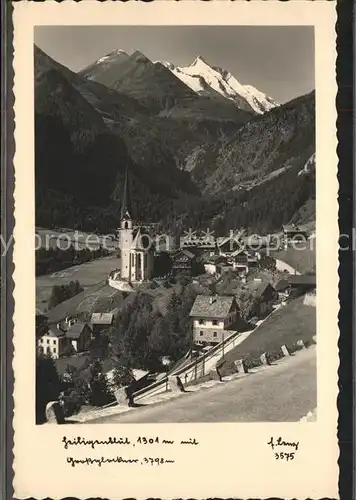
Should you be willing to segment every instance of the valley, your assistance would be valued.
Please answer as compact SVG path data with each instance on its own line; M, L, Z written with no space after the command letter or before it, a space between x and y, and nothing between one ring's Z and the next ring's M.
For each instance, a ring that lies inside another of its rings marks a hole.
M35 45L36 174L36 223L45 227L69 227L111 234L117 227L124 170L128 165L131 172L131 187L133 208L138 219L158 223L171 234L179 231L182 220L187 227L211 226L224 232L227 226L234 230L242 225L253 231L265 232L278 230L281 224L292 221L307 203L309 208L306 223L314 220L315 210L310 202L314 197L314 170L307 170L305 175L298 175L315 151L315 92L278 105L261 91L239 83L228 71L208 64L201 55L189 66L181 67L165 62L154 62L138 51L129 54L120 50L114 50L77 73L58 63ZM203 215L197 220L197 206Z

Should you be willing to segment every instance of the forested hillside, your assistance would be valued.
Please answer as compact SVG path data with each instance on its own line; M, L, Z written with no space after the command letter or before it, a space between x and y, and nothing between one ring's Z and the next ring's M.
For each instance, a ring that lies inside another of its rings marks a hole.
M36 225L46 227L70 227L88 231L113 232L118 226L124 170L129 166L131 191L135 219L160 223L161 228L176 233L188 227L212 228L221 233L242 225L256 231L270 231L291 220L312 219L314 215L314 171L297 175L315 150L315 97L313 92L256 117L229 104L221 105L222 96L211 98L193 93L164 66L141 61L138 55L128 61L124 56L121 62L111 66L113 59L106 60L103 75L111 77L110 89L95 66L95 80L88 79L84 72L76 74L59 64L35 47L35 101ZM150 105L154 87L159 86L162 102ZM119 78L125 66L125 81ZM173 93L164 100L168 87Z

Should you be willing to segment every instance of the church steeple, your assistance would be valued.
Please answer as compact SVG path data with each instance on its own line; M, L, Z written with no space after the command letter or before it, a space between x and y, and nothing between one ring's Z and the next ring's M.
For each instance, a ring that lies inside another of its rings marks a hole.
M120 221L127 220L132 220L132 213L129 183L128 166L126 165L125 177L123 194L121 210L120 219Z

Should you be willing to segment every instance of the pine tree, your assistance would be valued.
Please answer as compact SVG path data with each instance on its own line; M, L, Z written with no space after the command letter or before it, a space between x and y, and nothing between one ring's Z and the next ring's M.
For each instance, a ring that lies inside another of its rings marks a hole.
M36 357L36 423L39 424L45 422L45 411L47 403L58 399L61 389L61 382L54 361L51 357L45 356L38 353Z

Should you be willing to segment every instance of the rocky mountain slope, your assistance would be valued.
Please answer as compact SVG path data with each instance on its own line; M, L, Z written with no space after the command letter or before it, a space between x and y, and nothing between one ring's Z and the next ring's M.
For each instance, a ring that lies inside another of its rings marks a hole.
M136 50L131 56L120 50L115 50L82 70L79 74L89 80L101 83L110 88L132 97L149 107L151 114L157 114L173 118L201 120L218 120L223 121L232 120L236 123L242 123L249 119L255 113L251 107L242 105L237 107L237 102L225 98L225 96L211 88L210 92L197 92L168 68L160 62L153 62L140 52Z
M225 136L220 142L206 145L196 149L192 154L194 158L194 167L191 171L192 178L200 185L204 192L216 193L229 189L235 190L244 189L251 183L255 184L274 173L285 170L293 166L303 168L306 162L315 150L315 94L313 92L273 109L269 112L252 119L231 136Z
M112 207L112 214L118 214L124 170L129 164L132 178L134 203L137 207L137 217L147 216L149 212L155 217L159 217L166 210L165 205L182 191L188 193L199 193L188 174L176 168L176 162L168 149L163 147L159 138L155 138L149 126L147 126L148 133L137 131L134 125L136 119L140 125L140 130L149 124L150 117L140 103L124 95L120 95L95 82L89 82L53 61L41 51L35 49L35 67L36 185L37 225L66 225L87 223L91 219L100 222L100 212L95 207ZM88 229L94 229L90 223ZM115 221L111 217L110 224ZM126 124L131 120L130 127Z

